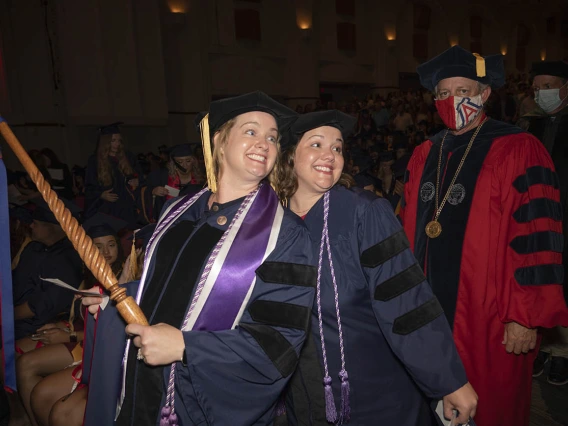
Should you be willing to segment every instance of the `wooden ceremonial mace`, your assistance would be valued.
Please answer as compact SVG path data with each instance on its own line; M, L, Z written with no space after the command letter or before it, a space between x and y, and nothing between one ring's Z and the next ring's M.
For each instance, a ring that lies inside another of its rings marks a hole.
M119 286L117 280L110 267L91 239L52 189L11 130L7 123L0 116L0 132L17 157L24 167L64 231L83 261L96 278L110 293L110 298L115 301L119 312L125 321L129 324L134 324L148 325L147 319L140 308L132 297L126 295L126 289Z

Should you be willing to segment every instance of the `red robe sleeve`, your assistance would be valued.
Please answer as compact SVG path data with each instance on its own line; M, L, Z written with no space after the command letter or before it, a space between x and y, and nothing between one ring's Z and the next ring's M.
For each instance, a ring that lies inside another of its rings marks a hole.
M500 320L505 323L514 321L529 328L562 326L568 326L568 311L563 295L564 270L562 264L563 239L562 230L562 207L560 203L559 183L551 158L540 141L529 134L517 134L504 137L502 154L499 160L495 163L493 185L491 189L491 216L499 218L494 229L491 254L495 260L494 284L496 288L496 301Z
M414 250L417 210L417 205L419 190L426 159L432 146L432 142L428 140L415 149L409 162L405 173L403 198L401 202L401 208L398 215L400 219L409 240L411 249Z

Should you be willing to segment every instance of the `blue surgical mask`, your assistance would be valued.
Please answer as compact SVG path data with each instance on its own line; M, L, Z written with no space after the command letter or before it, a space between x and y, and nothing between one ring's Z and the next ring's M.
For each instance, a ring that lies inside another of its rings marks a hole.
M567 98L561 99L560 96L560 89L568 83L566 83L560 88L540 90L536 92L535 96L535 100L542 110L543 110L547 113L550 113L560 107L561 103Z

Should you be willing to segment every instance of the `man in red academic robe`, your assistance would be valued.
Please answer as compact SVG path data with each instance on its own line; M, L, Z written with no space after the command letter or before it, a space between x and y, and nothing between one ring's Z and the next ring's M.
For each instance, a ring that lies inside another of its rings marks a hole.
M537 353L537 328L568 324L568 311L563 297L562 234L562 210L557 178L551 158L539 140L516 127L488 118L482 109L491 92L491 87L498 88L505 83L502 55L494 55L484 58L456 46L417 68L422 84L435 93L438 112L448 128L422 144L414 152L405 176L405 205L401 212L401 218L412 247L452 326L455 341L470 381L479 396L476 423L482 426L529 425L532 366Z

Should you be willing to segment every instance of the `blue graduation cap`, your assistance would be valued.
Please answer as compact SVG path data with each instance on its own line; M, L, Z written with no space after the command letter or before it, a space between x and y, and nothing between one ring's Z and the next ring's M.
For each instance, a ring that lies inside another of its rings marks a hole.
M261 91L257 91L239 96L214 101L210 105L208 121L211 138L219 128L225 123L231 119L248 112L255 111L261 111L273 115L277 123L280 134L296 119L297 113L284 105L276 101ZM200 113L196 118L196 125L198 128L206 113Z
M170 153L170 157L183 157L192 156L193 152L192 147L188 144L180 144L171 148L169 152Z
M505 72L502 54L485 56L485 57L470 52L457 45L448 49L439 55L421 65L417 69L421 84L428 90L433 91L439 82L444 79L454 77L463 77L489 85L494 88L499 88L505 84Z
M83 226L88 236L94 239L107 236L117 236L118 232L128 226L127 222L121 219L103 213L97 212L97 213L84 222Z
M286 147L297 144L301 136L305 133L313 129L324 126L328 126L336 128L341 132L343 140L346 141L348 136L352 133L357 121L353 116L343 113L337 110L324 110L300 115L291 128L288 135L283 139L282 144Z
M32 218L33 220L46 222L54 224L59 224L54 214L50 210L48 205L43 198L39 197L31 200L31 202L36 206L32 214ZM79 219L79 215L82 211L82 209L74 203L66 199L60 198L60 200L64 203L65 207L69 210L74 218L78 220Z
M135 239L142 242L142 247L145 248L149 241L152 236L157 224L155 223L151 223L134 232L128 239L133 240Z
M123 124L123 122L116 122L105 126L101 126L99 129L99 133L100 135L104 135L121 134L120 130L119 125Z
M562 61L542 61L533 63L530 73L532 77L540 75L546 75L559 77L564 79L568 79L568 62Z

